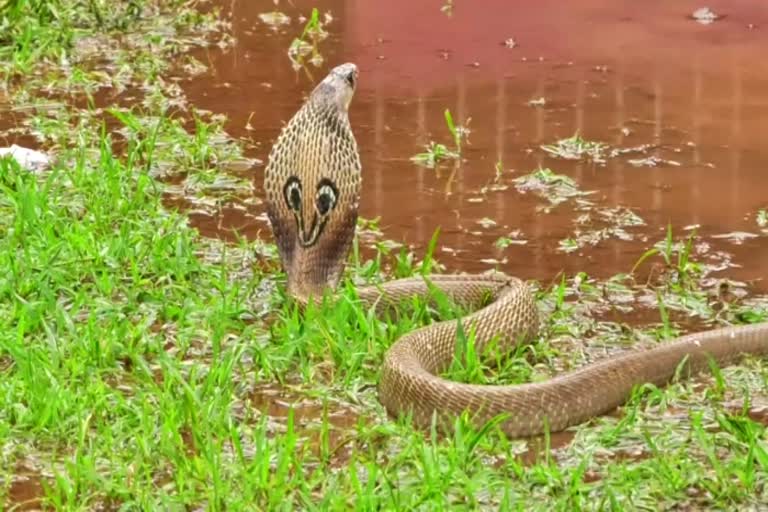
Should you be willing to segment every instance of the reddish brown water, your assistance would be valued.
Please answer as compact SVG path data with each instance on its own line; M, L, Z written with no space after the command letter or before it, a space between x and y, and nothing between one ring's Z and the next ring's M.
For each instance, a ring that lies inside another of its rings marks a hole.
M360 420L359 414L350 407L338 404L323 403L319 400L307 397L286 387L271 385L256 388L250 398L251 404L269 418L273 425L279 425L282 430L286 428L289 416L293 414L293 430L313 454L321 458L326 458L332 466L339 466L348 461L354 447L355 429Z
M327 1L316 3L321 13L331 12L330 36L318 46L326 62L321 68L308 67L313 76L293 70L286 51L303 26L297 16L309 14L312 3L300 0L276 5L293 20L275 31L258 16L275 9L274 2L231 1L221 3L231 17L237 43L230 51L211 50L198 56L212 67L208 75L185 84L194 104L229 116L228 132L253 141L249 154L264 160L282 125L294 114L314 84L332 66L349 60L359 65L361 76L350 114L364 166L363 217L380 217L384 236L423 249L436 228L441 228L439 257L452 271L489 269L483 259L496 258L505 272L548 282L561 271L572 273L583 270L599 277L628 271L645 249L661 238L668 222L679 236L693 224L715 249L728 251L742 268L727 270L729 276L749 281L768 278L768 238L763 235L737 243L713 237L738 231L759 234L755 213L768 204L768 149L763 142L768 129L768 5L746 1L709 2L711 9L725 17L706 27L690 18L698 2L623 2L596 0L573 3L544 0L535 3L495 0L472 4L457 2L450 17L440 11L440 1L341 2ZM558 251L559 240L573 236L576 213L566 203L547 215L536 211L542 200L517 191L510 181L541 166L573 178L583 190L597 191L591 198L599 207L627 206L640 215L648 225L629 229L635 241L611 239L569 254ZM650 150L609 159L605 166L552 158L538 147L576 133L621 148L652 145ZM409 160L431 140L451 143L443 118L445 107L471 130L460 167L449 163L437 171L418 167ZM252 239L270 232L257 206L244 215L225 210L221 218L194 217L194 222L208 235L230 237L234 229ZM517 228L528 243L497 251L493 242ZM653 156L680 163L638 168L628 160ZM482 188L493 181L497 162L502 161L502 190L481 193ZM260 196L264 166L252 172ZM476 222L487 217L497 225L485 229ZM545 106L529 106L529 99L546 98ZM502 44L511 37L518 43L513 49Z

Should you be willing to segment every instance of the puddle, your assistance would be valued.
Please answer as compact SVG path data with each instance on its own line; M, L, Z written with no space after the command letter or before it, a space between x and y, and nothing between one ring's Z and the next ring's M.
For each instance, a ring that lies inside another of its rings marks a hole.
M276 429L284 430L291 410L293 412L294 430L316 457L322 457L324 452L329 456L331 466L337 467L343 464L349 459L354 443L356 427L360 420L360 415L350 407L338 403L311 398L289 388L268 384L256 388L250 395L251 406L268 416L269 420Z
M43 487L43 477L38 473L31 471L20 465L17 465L16 474L13 476L5 498L7 501L5 510L19 511L32 511L43 510L42 500L45 495L45 491Z
M735 416L740 416L744 414L749 419L766 427L768 427L768 399L755 399L745 411L744 402L740 400L736 400L730 401L724 404L724 408L731 414Z
M315 83L333 64L354 60L362 72L350 115L361 152L364 176L361 216L379 218L384 237L423 251L436 228L441 228L439 257L450 271L480 271L496 266L510 274L547 281L561 271L571 275L581 270L600 278L629 270L646 249L663 237L667 222L680 234L691 224L718 250L730 252L741 267L728 269L728 275L768 290L768 237L739 238L739 244L711 235L760 232L754 218L766 203L768 150L762 136L768 129L768 61L762 58L768 39L768 7L745 1L711 2L709 7L722 18L705 26L690 17L700 5L661 3L646 5L594 0L565 5L547 0L523 8L495 0L476 10L457 5L450 17L440 12L441 2L409 2L357 5L328 0L318 3L301 0L276 6L290 19L279 17L281 23L265 23L261 18L275 8L257 2L220 2L224 11L230 13L236 46L225 50L199 50L195 57L211 66L206 74L181 82L193 105L228 116L227 133L251 141L245 156L265 161L274 139ZM542 215L540 198L517 191L513 181L541 167L569 177L602 209L628 208L646 222L630 229L631 239L613 233L573 233L577 212L561 207ZM239 209L223 207L210 215L194 215L191 221L207 235L233 240L235 230L251 239L271 237L261 203ZM287 52L314 5L332 20L323 27L329 36L317 44L324 63L295 73ZM469 127L460 165L451 160L436 169L426 169L410 160L432 142L453 146L443 115L447 107L458 125ZM550 149L573 135L606 145L599 158L564 159ZM500 249L494 244L515 231L527 242ZM252 170L256 196L262 197L263 165ZM478 220L493 219L493 226L478 227ZM574 249L571 240L587 243Z
M543 436L539 436L531 438L527 440L527 447L525 451L519 454L519 460L525 466L532 466L537 462L545 460L548 455L552 456L558 449L567 447L572 442L575 437L575 431L564 431L553 433L549 436L549 444L547 447L547 439Z
M351 428L356 424L359 416L349 407L328 403L324 404L321 400L307 397L295 391L271 385L260 386L251 394L250 398L252 406L272 418L287 419L290 411L293 410L294 420L298 426L302 426L308 423L322 420L326 414L330 425L342 428Z

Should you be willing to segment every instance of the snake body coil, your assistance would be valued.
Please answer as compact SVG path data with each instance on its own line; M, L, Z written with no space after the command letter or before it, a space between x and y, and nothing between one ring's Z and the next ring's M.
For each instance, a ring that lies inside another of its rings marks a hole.
M501 414L509 415L500 425L509 436L527 436L566 428L616 408L628 398L634 386L645 383L663 385L671 379L683 361L691 371L706 369L709 356L720 364L728 364L744 354L768 354L768 323L725 328L684 336L650 350L632 352L593 364L544 382L512 386L483 386L451 382L438 376L454 359L457 330L456 321L443 321L410 332L398 340L385 355L379 389L380 400L391 414L410 413L417 426L428 427L435 413L441 425L467 410L477 426ZM265 176L268 215L287 277L289 293L303 303L337 286L350 249L356 225L361 182L361 164L347 112L359 75L355 64L347 63L334 68L316 87L306 102L287 124L271 150ZM477 351L481 354L485 343L499 336L508 348L531 339L538 329L537 311L532 294L524 283L514 278L483 275L437 275L430 278L431 283L459 303L478 310L462 319L464 333L474 329ZM359 297L367 306L392 304L416 295L428 297L431 289L422 278L394 280L379 287L358 288ZM492 303L482 307L490 295Z

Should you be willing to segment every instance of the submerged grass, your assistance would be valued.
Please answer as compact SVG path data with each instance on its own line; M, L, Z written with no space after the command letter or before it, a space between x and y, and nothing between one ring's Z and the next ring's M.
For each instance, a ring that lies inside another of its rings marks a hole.
M94 106L79 110L65 101L55 113L36 111L25 124L45 148L57 147L56 161L47 173L32 174L7 157L0 160L0 266L8 270L0 276L0 509L9 510L33 504L68 510L115 508L127 510L460 509L540 510L697 508L754 509L768 501L766 427L752 411L768 397L768 368L756 358L693 382L681 381L663 389L643 386L620 412L571 430L572 442L555 450L556 436L535 440L506 440L494 421L477 431L461 416L450 434L414 430L407 418L389 419L375 396L381 362L390 343L414 327L463 314L448 302L415 300L382 320L356 301L355 284L436 271L435 237L423 259L381 243L373 259L364 261L356 249L340 293L303 312L286 299L273 247L254 256L254 243L225 244L202 238L181 213L164 206L162 196L174 188L162 180L181 176L199 198L215 197L225 161L241 157L236 143L225 137L218 122L191 115L186 125L168 112L168 101L184 99L148 67L134 76L147 81L141 109L107 104L110 125ZM460 341L461 356L445 375L477 384L534 382L635 345L653 346L693 315L708 323L764 320L768 301L752 297L725 303L706 282L707 268L695 264L691 243L675 243L672 233L634 269L659 260L666 269L647 284L637 284L629 275L598 282L583 273L536 292L547 319L535 344L510 354L476 353L470 331ZM600 317L650 303L665 314L641 331ZM92 7L113 8L97 3L64 5L88 17ZM13 101L40 99L34 90L13 90ZM571 186L551 173L543 175L546 186ZM34 2L11 2L27 17L32 16ZM25 494L23 476L37 492ZM265 386L280 390L265 399ZM110 33L136 28L108 26Z
M458 161L461 159L462 141L468 135L469 131L465 126L457 126L454 122L452 115L449 109L444 110L444 116L447 128L452 137L454 145L453 150L443 144L432 141L425 148L425 152L414 155L410 160L417 164L429 168L434 168L442 162L446 160L454 160Z

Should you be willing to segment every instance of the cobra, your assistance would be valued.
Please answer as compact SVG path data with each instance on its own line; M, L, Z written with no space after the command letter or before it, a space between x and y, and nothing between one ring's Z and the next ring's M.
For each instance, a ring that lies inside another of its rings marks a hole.
M548 428L553 433L610 411L626 401L635 386L645 383L663 385L673 378L682 362L691 373L707 369L710 357L722 366L733 362L745 354L765 355L768 350L768 323L728 327L684 336L650 349L625 353L541 382L518 385L476 385L454 382L439 377L455 356L458 322L444 320L410 332L398 339L384 356L378 398L392 415L410 414L417 427L429 427L435 417L442 426L465 411L477 426L504 414L500 426L507 435L515 437L536 435ZM361 162L347 112L360 75L354 63L336 66L314 89L307 100L283 129L271 150L264 180L268 214L287 279L287 292L302 304L336 288L343 272L356 229L361 185ZM499 275L432 275L428 282L421 278L393 280L381 286L357 288L362 305L381 309L414 296L429 298L432 285L472 312L460 321L464 332L474 331L478 353L494 338L506 350L531 340L538 331L538 312L532 292L520 279Z

